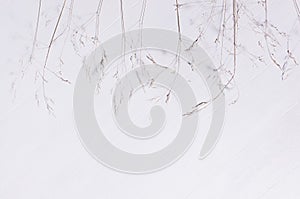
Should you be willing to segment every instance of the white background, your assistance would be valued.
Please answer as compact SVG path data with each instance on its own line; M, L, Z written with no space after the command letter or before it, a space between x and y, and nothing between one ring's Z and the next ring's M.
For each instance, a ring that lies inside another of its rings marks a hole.
M0 188L0 199L71 198L126 198L130 199L151 198L197 199L195 198L250 199L295 199L300 197L300 105L300 68L295 66L287 78L281 81L281 75L277 68L270 64L254 67L245 56L239 56L236 79L236 88L239 92L238 102L230 106L234 96L227 95L226 118L223 134L214 151L205 160L197 160L201 145L202 134L183 158L167 169L153 174L136 176L115 172L101 165L88 154L81 144L74 126L72 107L73 88L76 76L82 64L83 59L93 48L89 46L80 50L79 54L74 52L71 41L67 43L64 52L64 63L63 68L64 76L73 83L68 85L49 75L48 93L55 101L55 117L47 113L41 97L39 107L34 92L40 88L40 84L34 82L35 71L43 65L45 51L60 8L62 1L43 1L42 17L39 34L39 47L35 53L34 64L28 65L28 56L31 50L38 5L38 1L0 0L0 22L1 26L0 37ZM149 0L145 17L144 26L176 30L176 18L173 1ZM121 32L120 23L119 0L104 1L101 16L101 42ZM272 13L282 26L295 22L296 16L291 1L271 1ZM96 11L97 1L75 1L73 28L80 24ZM124 3L126 30L138 28L136 24L141 9L141 1L129 0ZM195 38L198 30L189 23L189 16L198 14L195 10L182 13L183 34ZM57 57L62 47L57 43L49 59L49 67L57 70ZM16 97L10 87L23 67L30 65L23 79L18 78ZM212 40L208 37L199 43L210 53ZM247 38L247 42L258 42L241 30L240 38ZM240 29L247 28L247 24L241 24ZM295 54L300 54L299 48L295 48Z

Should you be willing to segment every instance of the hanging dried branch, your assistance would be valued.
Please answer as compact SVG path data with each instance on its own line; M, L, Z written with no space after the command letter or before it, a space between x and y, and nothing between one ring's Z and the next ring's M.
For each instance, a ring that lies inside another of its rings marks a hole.
M222 8L222 12L220 13L222 13L221 20L218 33L217 37L215 41L216 44L220 39L221 36L220 56L220 63L218 68L224 67L223 66L223 57L224 41L225 30L226 24L225 26L226 22L226 11L227 7L226 0L223 0Z
M216 0L213 0L212 5L208 19L207 23L205 28L201 31L200 32L197 37L193 42L191 45L187 50L190 50L192 48L197 44L200 39L205 33L209 27L209 26L213 19L213 16L215 8Z
M143 27L145 14L146 9L147 5L147 0L143 0L142 2L141 13L140 11L139 26L140 29Z
M214 101L220 97L232 82L233 81L236 74L237 60L237 44L238 16L238 9L237 0L233 0L232 4L232 8L233 28L233 36L232 34L233 40L233 71L227 71L230 73L230 77L225 84L220 89L220 90L216 96L212 96L212 99L209 101L204 101L200 102L194 106L192 110L188 112L183 114L183 116L189 116L205 108Z
M123 4L123 0L120 0L120 6L121 20L122 36L122 52L124 52L126 48L126 44L125 31L126 31L125 28L124 12Z
M177 24L177 29L179 36L179 40L180 42L182 38L180 37L182 37L181 34L180 17L179 10L179 5L178 0L176 0L176 10Z
M295 11L296 9L296 13L300 24L300 11L297 0L293 0Z
M59 64L60 62L59 66L60 68L58 74L59 72L59 76L60 78L58 79L65 79L62 76L62 71L61 66L64 64L63 59L63 54L67 41L67 40L69 37L73 15L74 0L71 0L69 8L69 14L67 22L67 25L65 29L61 34L62 35L66 32L67 32L64 40L63 47L61 48L61 52L59 58ZM56 40L59 36L54 39Z
M179 11L180 5L178 0L175 0L175 5L176 17L177 31L178 35L177 50L175 57L175 64L177 64L176 70L176 74L173 80L172 81L172 85L168 91L166 95L166 98L165 103L169 103L168 102L170 99L172 88L177 78L180 65L181 53L181 47L182 37L181 28L180 17L180 13Z
M275 65L276 66L282 71L282 69L280 65L275 58L273 53L272 53L270 49L269 42L268 37L269 39L268 28L268 4L267 0L264 0L264 7L265 17L264 28L265 28L264 32L264 36L267 49L267 50L269 57L271 60Z
M142 65L141 54L141 50L143 49L141 49L143 45L143 36L142 32L144 21L145 14L147 2L147 0L143 0L142 5L139 21L140 38L140 46L139 57L138 62L141 66Z
M238 25L238 17L239 19L238 13L238 9L237 0L233 0L232 10L233 22L233 71L231 72L229 72L231 76L230 77L226 84L223 86L218 94L219 95L214 96L211 101L213 101L217 99L224 91L232 82L233 81L236 74L237 60L237 43ZM200 104L203 103L202 101ZM196 108L198 104L199 105L198 103L196 106Z
M237 0L233 0L233 26L234 24L233 33L233 52L234 50L233 57L233 67L234 67L232 76L228 84L231 82L234 77L236 69L237 61L237 35L238 19L237 2Z
M230 74L226 82L222 84L221 91L217 96L213 96L212 100L216 99L223 93L225 89L230 87L234 79L236 71L238 55L239 50L245 52L249 59L254 62L262 63L268 65L267 60L281 70L282 77L287 75L287 71L291 70L291 65L299 65L294 53L295 47L293 42L290 47L290 41L294 42L294 38L287 32L283 31L269 19L268 0L260 0L255 2L258 6L263 5L264 13L264 19L260 20L249 7L250 3L248 1L236 0L232 0L232 12L227 10L230 6L227 0L220 0L220 5L218 5L216 0L208 1L191 1L180 3L179 0L175 0L175 7L176 23L178 35L178 45L176 57L171 64L178 64L178 70L180 59L182 34L181 19L181 15L185 14L180 10L196 7L200 5L201 18L204 19L204 24L200 23L201 27L196 38L187 50L191 49L206 33L212 27L218 32L213 39L215 43L215 51L220 63L216 70ZM44 59L42 71L36 72L37 76L41 78L44 98L48 110L52 109L48 102L52 102L46 95L45 86L47 80L44 73L48 72L64 82L70 83L70 81L62 77L62 71L56 72L47 67L50 54L53 45L60 37L64 36L64 42L59 59L60 67L64 62L62 55L71 29L72 13L74 0L70 0L70 8L68 21L66 26L62 31L58 33L58 29L66 4L67 0L63 0L63 4L61 8L49 43L46 49L47 51ZM97 5L96 12L90 17L82 23L78 24L73 23L75 26L71 40L75 52L81 57L81 48L88 47L90 41L93 46L99 42L101 12L103 3L103 0L98 0ZM259 50L262 51L259 55L255 52L251 52L242 41L238 44L238 23L239 19L244 13L246 17L245 20L249 22L250 26L250 31L258 35L257 41ZM29 59L29 62L33 61L34 55L37 50L38 39L38 35L40 28L41 19L42 0L38 0L38 4L37 15L32 47ZM124 11L124 0L119 0L120 6L120 13L122 36L122 52L126 51L126 40L125 35L126 29ZM147 4L147 0L142 0L140 15L138 21L140 32L140 45L142 48L142 32ZM138 57L136 54L131 59L133 65L139 63L142 65L141 51ZM298 0L293 0L294 8L300 23L300 12ZM195 105L197 109L209 103L207 102L201 102ZM91 36L89 33L89 26L93 26ZM168 101L170 96L170 92L168 92L166 101ZM284 52L281 58L279 52ZM125 64L125 55L122 62ZM234 21L231 25L231 17ZM217 24L214 23L217 18ZM135 57L136 60L132 61ZM149 57L145 57L150 60ZM25 70L23 69L23 75Z
M58 18L56 22L56 24L51 37L49 44L47 48L47 52L45 58L44 64L43 66L43 70L41 76L42 74L42 85L44 101L46 105L47 110L51 113L52 113L53 109L49 102L53 101L51 99L47 97L46 93L45 84L46 82L45 73L47 66L47 64L50 52L53 44L54 38L55 38L58 27L61 20L62 15L65 8L66 2L66 0L64 0L63 3L62 7L59 14Z
M29 61L31 64L33 57L37 41L38 31L39 27L40 19L41 12L42 0L39 0L39 2L37 16L35 31L34 36L32 47L32 50L30 56Z
M103 2L103 0L99 0L96 13L96 21L95 34L94 38L95 42L98 42L99 40L98 36L99 38L100 26L100 15Z

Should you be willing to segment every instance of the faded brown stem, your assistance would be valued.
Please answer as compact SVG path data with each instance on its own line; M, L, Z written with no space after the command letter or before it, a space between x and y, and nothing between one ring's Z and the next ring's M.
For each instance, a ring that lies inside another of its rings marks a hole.
M295 11L296 9L296 13L300 24L300 11L299 6L297 0L293 0Z
M39 0L38 10L37 15L36 25L35 30L33 43L32 48L31 54L29 60L30 64L32 61L32 60L34 53L37 41L37 38L39 26L40 18L41 10L42 0Z
M49 112L52 112L53 108L49 105L48 100L49 100L46 95L45 84L45 73L49 56L52 46L54 40L59 24L61 20L62 15L66 4L66 0L64 0L63 3L62 7L61 9L54 29L48 46L46 55L43 68L42 77L43 81L42 82L43 92L44 100L46 104L47 108Z
M269 57L274 64L282 71L282 69L280 65L275 58L270 49L269 45L268 36L269 38L268 33L268 9L267 2L268 4L267 0L264 0L264 9L265 15L264 28L265 28L264 32L264 36L267 49L267 50Z
M96 21L95 32L95 36L94 38L96 42L100 39L97 37L99 37L100 27L100 15L102 7L103 1L104 0L99 0L96 12Z
M126 50L125 46L126 48L125 44L126 46L125 31L125 24L124 15L123 0L120 0L120 6L121 20L122 36L122 41L123 39L122 44L123 42L122 49L123 47L122 51L124 54L125 48Z

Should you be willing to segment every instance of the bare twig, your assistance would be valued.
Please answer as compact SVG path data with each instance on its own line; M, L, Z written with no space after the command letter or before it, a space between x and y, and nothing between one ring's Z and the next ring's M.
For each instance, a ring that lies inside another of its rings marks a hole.
M71 84L71 82L67 79L64 78L60 75L51 70L52 69L46 68L47 72L48 71L56 77L62 81L66 83Z
M232 10L233 22L233 70L234 71L230 72L230 77L226 84L222 86L222 87L216 96L212 96L212 99L209 101L203 101L195 105L193 109L189 112L183 114L183 116L188 116L201 110L206 107L221 96L226 88L231 84L234 79L236 73L237 61L237 37L238 19L238 11L237 0L233 0Z
M179 5L178 0L176 0L176 10L177 24L177 29L179 36L179 38L180 42L182 38L180 37L182 37L181 34L180 17L179 10Z
M269 38L268 33L268 7L267 2L268 4L267 0L264 0L264 5L265 17L264 28L265 28L264 32L264 36L267 49L267 50L269 57L274 64L282 71L282 69L280 65L275 58L273 53L271 52L268 39Z
M63 46L62 46L60 55L59 59L60 63L59 65L60 69L59 73L63 74L62 73L62 71L61 67L64 63L63 62L63 54L66 44L67 40L69 37L73 15L74 0L71 0L69 8L69 14L67 22L67 25L65 29L62 34L66 31L67 31L63 44ZM57 36L56 39L58 38Z
M237 37L238 19L238 11L237 0L233 0L232 17L233 15L233 72L230 72L231 77L229 79L226 84L225 84L217 95L212 98L212 101L216 100L222 93L223 95L224 90L231 84L234 79L236 73L237 61Z
M143 45L143 29L142 31L143 27L145 14L147 4L147 0L143 0L142 5L139 21L139 25L140 37L140 46L139 57L138 61L139 65L142 65L142 59L141 57L142 53L141 53Z
M205 28L201 31L200 32L197 37L193 42L191 45L192 46L189 46L187 50L189 50L194 47L199 40L205 33L207 30L209 26L212 21L213 17L212 17L214 13L215 8L216 0L213 0L213 4L211 9L210 12L208 19L208 21Z
M59 24L61 20L62 15L66 4L66 0L64 0L63 3L62 7L61 9L54 29L48 46L46 55L43 68L42 76L43 82L42 80L43 94L45 103L47 108L50 113L51 111L52 113L53 109L49 103L48 104L49 99L46 95L45 84L45 73L49 56L52 46L54 40Z
M103 0L99 0L96 13L96 22L95 33L95 37L94 35L95 42L99 41L99 40L98 36L99 38L100 26L100 15L103 2Z
M297 0L293 0L295 11L296 9L297 16L300 24L300 11L299 6Z
M147 0L143 0L142 2L142 6L139 20L139 27L142 28L143 26L145 14L147 2Z
M226 11L227 7L226 4L226 0L223 0L222 13L222 23L220 23L220 29L219 33L217 37L217 40L219 40L220 32L221 32L222 39L221 44L220 61L220 67L224 66L223 65L223 54L224 38L225 30L226 24L225 26L226 20Z
M237 9L237 0L233 0L233 22L234 26L233 31L233 40L234 56L233 54L234 62L234 74L235 72L236 66L237 50L237 30L238 18L237 14L238 16Z
M120 0L120 6L121 20L122 36L122 44L123 42L122 47L122 51L124 54L124 52L126 48L126 44L125 31L125 24L124 15L123 0Z
M39 23L40 19L41 11L42 0L39 0L38 10L36 24L34 37L33 41L32 50L30 55L29 62L31 63L33 58L36 45L37 41L38 30L39 28Z
M175 0L176 19L177 25L178 40L177 45L177 50L175 58L175 64L177 64L176 70L176 74L173 80L172 81L172 85L170 89L168 91L166 95L166 98L165 103L167 103L170 99L172 88L177 78L180 65L181 53L181 47L182 37L181 28L180 17L180 13L179 11L180 5L178 0Z

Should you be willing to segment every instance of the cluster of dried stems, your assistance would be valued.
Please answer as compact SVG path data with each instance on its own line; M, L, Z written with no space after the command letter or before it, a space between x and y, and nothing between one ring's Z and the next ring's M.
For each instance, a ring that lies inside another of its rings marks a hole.
M184 50L190 50L198 43L204 40L210 29L216 28L215 40L210 43L215 43L215 52L217 52L219 63L215 70L219 72L224 72L226 79L221 85L220 92L217 96L212 96L211 102L218 98L227 89L233 86L236 73L236 69L238 64L238 55L242 52L246 53L249 59L255 64L260 63L268 65L272 64L279 69L284 79L292 65L299 65L290 46L290 33L282 31L275 24L270 21L269 17L268 0L254 0L250 3L242 0L224 0L196 1L180 2L180 0L174 0L175 12L178 35L178 54L175 63L179 64L180 60L182 27L181 13L184 13L185 9L203 7L204 4L210 5L204 8L208 10L208 14L204 19L205 23L196 24L199 28L199 32L191 46ZM85 46L86 42L91 41L96 47L99 43L99 37L101 30L100 21L100 17L104 0L98 0L94 14L85 22L79 25L72 24L74 0L63 0L52 32L46 48L44 62L36 73L36 78L41 80L41 93L47 110L51 113L53 112L53 100L48 96L46 86L48 82L47 78L47 74L53 75L65 83L70 83L70 81L64 78L61 70L55 71L48 66L48 61L51 55L51 51L55 44L59 42L59 37L64 37L64 44L59 58L60 66L63 64L63 49L67 41L70 41L77 55L81 56L79 51L80 47ZM246 46L239 40L240 32L239 23L241 20L246 21L251 29L257 36L256 41L262 53L254 53L248 50ZM39 32L41 28L41 18L43 7L43 0L38 0L38 5L36 22L31 51L28 64L22 70L22 77L26 69L33 62L39 41ZM125 33L126 29L125 16L126 12L123 0L119 0L121 28L123 37L123 50L126 49L126 42ZM140 16L138 20L139 29L142 30L144 23L145 12L147 11L147 0L141 0L141 7ZM262 20L255 16L248 5L253 3L261 6L265 18ZM300 25L300 12L297 0L291 0L295 9L294 13ZM200 109L210 102L206 101L204 102L199 102L188 115ZM94 35L89 35L85 31L86 27L94 23ZM68 8L68 13L67 22L62 29L61 22ZM159 64L155 59L149 55L147 59L154 63ZM275 53L280 50L286 55L282 58ZM141 54L136 58L138 63L142 63ZM286 48L282 44L282 40L286 42ZM168 91L166 101L167 103L170 93ZM198 12L202 12L200 8Z

